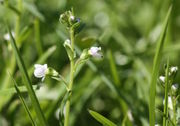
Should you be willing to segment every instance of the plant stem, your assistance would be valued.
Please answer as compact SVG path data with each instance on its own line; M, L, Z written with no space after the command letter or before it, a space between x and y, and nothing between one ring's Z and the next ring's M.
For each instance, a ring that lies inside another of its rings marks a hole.
M174 100L173 97L171 97L171 98L173 102L173 120L174 126L177 126L176 121L176 97Z
M70 107L71 93L66 103L65 110L65 121L64 126L69 126L69 117ZM73 85L74 71L74 58L72 58L72 60L70 62L70 81L68 87L69 85L69 90L72 90ZM73 50L73 54L74 52L74 29L72 28L70 28L70 32L71 46Z
M163 126L166 126L167 125L168 113L168 95L169 81L169 60L168 58L166 71L165 80L165 97L164 110L163 122Z

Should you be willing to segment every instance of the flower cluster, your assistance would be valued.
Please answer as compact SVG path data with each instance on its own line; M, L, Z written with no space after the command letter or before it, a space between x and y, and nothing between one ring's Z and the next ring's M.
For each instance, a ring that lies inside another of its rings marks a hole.
M74 16L73 10L70 10L60 15L60 19L59 19L62 24L65 24L68 29L72 28L70 29L76 30L77 27L81 25L81 23L80 19ZM92 57L98 58L102 58L103 56L101 52L101 47L96 47L94 46L87 49L84 49L76 63L76 67L75 68L81 63L83 63L87 60ZM34 76L38 78L42 78L42 82L44 80L47 75L54 76L58 76L59 74L52 68L48 68L47 64L42 65L40 64L36 64L34 65L35 69L34 72ZM74 47L72 47L72 43L70 39L66 39L64 43L64 47L65 47L67 53L70 60L70 61L75 60L76 56L76 53ZM6 37L7 38L8 38L7 34Z

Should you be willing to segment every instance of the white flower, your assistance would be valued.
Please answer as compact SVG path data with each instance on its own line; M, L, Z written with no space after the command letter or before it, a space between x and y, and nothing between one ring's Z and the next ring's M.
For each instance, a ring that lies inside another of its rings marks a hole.
M71 21L74 21L75 18L72 14L70 17Z
M159 78L161 82L165 83L165 77L164 76L160 76Z
M102 56L99 52L101 51L101 47L91 47L88 52L89 52L90 55L94 57L101 58Z
M10 41L10 34L8 33L7 32L4 36L4 38L6 41ZM12 31L12 36L15 37L15 33L13 32Z
M159 124L155 124L155 126L161 126Z
M179 85L177 84L173 84L171 87L171 88L173 91L177 91L179 87Z
M173 72L177 72L178 68L179 67L171 67L170 71L173 73Z
M34 72L34 76L38 78L42 78L42 82L44 80L46 73L48 69L47 64L42 65L38 64L36 64L34 66L35 68Z
M170 96L168 96L168 108L172 110L173 110L173 105L172 100ZM163 101L163 106L165 103L165 98Z

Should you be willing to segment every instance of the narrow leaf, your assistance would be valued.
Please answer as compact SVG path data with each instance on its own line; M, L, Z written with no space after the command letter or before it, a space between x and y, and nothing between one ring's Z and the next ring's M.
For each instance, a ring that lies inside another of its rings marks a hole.
M152 76L150 86L150 94L149 109L149 118L150 126L154 126L155 124L155 101L156 89L156 85L159 71L160 63L162 55L163 47L166 35L166 33L168 25L169 18L172 8L172 6L170 6L170 7L167 14L165 21L163 25L163 27L160 38L158 42L158 43L154 59L153 65Z
M6 95L10 94L11 95L16 93L16 89L14 87L12 88L4 89L0 90L0 95ZM27 92L27 88L24 86L18 86L18 88L20 91L21 92ZM35 90L39 87L37 85L33 85L33 89Z
M115 124L111 121L100 114L94 111L90 110L89 111L89 112L93 118L94 118L99 122L105 126L118 126Z
M33 126L35 126L35 123L32 117L29 109L25 102L25 100L24 100L22 95L18 87L16 82L12 76L10 74L10 76L13 81L15 89L23 105L25 110L28 115L28 116L30 119Z
M42 125L40 126L46 126L47 124L43 113L40 107L39 101L38 100L33 89L32 84L29 77L25 66L22 58L18 49L14 38L13 37L11 32L10 32L11 30L8 26L8 31L10 35L11 39L11 45L15 54L18 65L22 75L23 75L23 79L25 83L26 88L27 86L28 93L31 99L32 105L35 110L36 114L40 124Z

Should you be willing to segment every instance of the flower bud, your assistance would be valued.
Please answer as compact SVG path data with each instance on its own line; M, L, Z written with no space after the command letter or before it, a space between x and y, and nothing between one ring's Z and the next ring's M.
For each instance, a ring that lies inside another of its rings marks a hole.
M76 22L76 18L73 14L72 11L68 11L64 12L64 13L60 15L60 19L59 19L61 23L66 25L68 28L73 26Z
M169 74L171 77L175 77L177 73L178 69L177 65L176 67L171 67L169 73Z
M87 60L90 56L88 52L89 50L88 49L84 49L82 53L81 54L80 59L83 60Z
M57 77L59 74L57 71L52 68L48 68L46 74L47 75L55 77Z
M76 55L73 50L71 46L71 42L68 38L66 41L65 39L64 45L65 49L66 49L68 56L70 60L74 59L76 56Z

